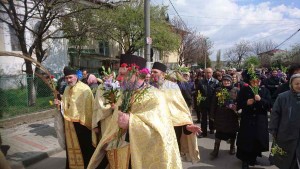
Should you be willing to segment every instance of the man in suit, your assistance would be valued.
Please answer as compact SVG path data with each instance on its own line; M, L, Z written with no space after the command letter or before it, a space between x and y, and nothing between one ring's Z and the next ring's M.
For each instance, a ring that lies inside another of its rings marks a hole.
M214 74L212 68L206 68L205 71L205 78L201 80L199 84L198 89L203 97L205 97L205 100L201 101L199 106L199 110L200 112L196 112L199 113L201 112L201 123L202 134L197 137L206 137L207 135L207 118L209 114L210 110L212 97L214 93L214 91L218 86L219 81L211 76ZM214 134L214 129L213 122L209 117L209 124L210 134Z

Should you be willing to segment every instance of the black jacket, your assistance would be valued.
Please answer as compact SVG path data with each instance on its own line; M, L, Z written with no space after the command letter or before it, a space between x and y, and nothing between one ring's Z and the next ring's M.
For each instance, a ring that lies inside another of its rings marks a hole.
M216 89L215 93L212 98L211 110L210 115L214 120L214 126L217 131L225 133L233 133L237 132L239 127L238 116L236 112L228 107L228 104L234 104L236 103L236 97L238 90L236 87L229 89L227 89L230 95L230 99L224 105L218 105L218 98L216 95L218 91L222 90L223 87L221 87Z
M268 121L268 117L267 113L270 109L271 103L271 97L268 89L261 87L259 89L259 94L262 100L256 102L252 105L247 105L247 100L254 98L254 95L250 87L251 86L243 86L238 94L237 101L237 106L242 109L240 124L240 126L237 138L237 147L245 152L254 152L252 151L259 152L268 151L269 147Z
M177 83L180 89L185 101L189 107L192 105L192 89L189 84L188 82L183 82L177 81Z
M207 98L205 100L200 102L200 109L202 109L209 110L211 105L212 98L216 88L219 87L219 81L217 79L213 78L212 77L210 82L209 80L209 83L207 79L203 79L199 82L198 89L200 92L202 96Z

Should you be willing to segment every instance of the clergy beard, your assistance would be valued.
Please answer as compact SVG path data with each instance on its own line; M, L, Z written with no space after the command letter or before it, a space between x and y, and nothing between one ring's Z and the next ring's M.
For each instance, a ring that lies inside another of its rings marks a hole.
M69 83L68 82L68 86L72 87L76 85L77 81Z
M151 83L150 84L157 88L160 88L162 85L164 81L164 78L160 77L162 76L157 76L152 78L151 79Z

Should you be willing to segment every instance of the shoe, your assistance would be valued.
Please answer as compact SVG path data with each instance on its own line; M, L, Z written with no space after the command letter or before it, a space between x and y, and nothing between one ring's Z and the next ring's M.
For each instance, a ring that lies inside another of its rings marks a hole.
M195 121L195 123L200 123L200 120L196 120L198 121Z
M249 169L249 163L244 161L242 163L242 169Z
M250 161L249 164L251 166L258 165L258 163L255 159L255 161Z
M229 154L232 155L236 154L235 143L235 139L231 138L233 139L230 139L230 147Z
M215 139L214 149L210 154L210 160L213 160L217 158L218 156L220 144L221 140L219 139Z
M210 130L209 134L210 132L210 134L214 134L214 130Z
M197 136L199 138L207 137L207 134L205 133L203 133Z

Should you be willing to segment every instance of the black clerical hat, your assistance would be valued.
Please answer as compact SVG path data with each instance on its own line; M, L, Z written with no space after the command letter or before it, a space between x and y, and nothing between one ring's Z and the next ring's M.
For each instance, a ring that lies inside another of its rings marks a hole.
M64 68L63 71L65 76L71 75L75 74L76 76L77 72L77 71L71 67L68 66Z
M120 61L120 66L125 63L126 64L129 66L132 64L137 64L135 65L139 66L139 68L140 70L146 67L146 61L147 63L146 59L143 58L135 55L121 54Z
M157 69L163 71L161 72L166 72L167 68L167 66L162 63L158 62L154 62L153 67L152 65L152 69Z

